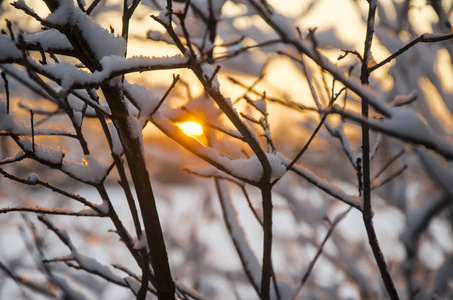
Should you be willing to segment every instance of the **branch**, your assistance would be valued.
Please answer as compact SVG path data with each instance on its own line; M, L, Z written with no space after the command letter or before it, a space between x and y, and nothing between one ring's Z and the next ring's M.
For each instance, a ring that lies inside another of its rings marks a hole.
M368 236L368 240L373 252L375 259L380 271L384 284L391 299L399 299L397 292L379 244L372 220L373 216L371 201L370 166L370 152L369 127L367 123L362 123L362 147L363 169L362 175L363 179L362 208L363 209L362 213L363 219ZM371 60L371 46L374 33L375 16L377 7L377 0L369 0L369 7L367 23L367 29L362 64L361 74L360 78L363 85L369 85L369 77L370 73L369 68L369 60ZM364 119L368 118L369 113L368 102L362 97L362 115Z
M338 224L343 220L346 215L351 211L352 207L349 207L347 210L340 214L336 216L329 229L321 245L319 245L318 250L315 256L311 262L310 263L304 275L301 280L299 285L296 290L295 294L294 299L296 299L311 273L318 259L322 253L325 245Z
M81 217L105 217L105 215L100 215L93 210L87 210L73 211L65 209L53 208L46 208L38 206L32 206L18 205L20 206L12 207L0 208L0 214L16 211L23 212L32 212L36 214L59 215L65 215Z
M388 63L414 46L419 43L434 43L448 40L453 39L453 33L449 34L442 34L424 33L414 40L385 59L381 62L369 68L368 71L370 73Z

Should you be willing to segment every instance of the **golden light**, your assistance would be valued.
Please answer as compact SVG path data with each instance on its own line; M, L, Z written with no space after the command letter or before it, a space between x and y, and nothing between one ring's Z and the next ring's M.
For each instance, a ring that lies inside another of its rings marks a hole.
M198 123L190 121L186 122L183 122L178 124L178 126L182 129L185 134L191 136L195 137L200 136L203 134L203 130L202 126Z

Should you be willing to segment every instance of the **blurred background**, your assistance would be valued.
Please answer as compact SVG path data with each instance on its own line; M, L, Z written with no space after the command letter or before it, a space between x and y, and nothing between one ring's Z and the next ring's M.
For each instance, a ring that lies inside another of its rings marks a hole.
M452 196L435 171L444 170L445 178L453 178L452 164L437 157L432 158L439 168L430 168L415 146L372 132L372 145L376 146L372 162L374 223L389 268L402 299L448 299L453 297L453 279ZM275 148L288 159L293 159L310 137L320 120L310 89L311 82L323 106L343 87L305 57L303 66L297 52L279 42L245 51L241 49L277 39L277 34L243 1L218 1L221 8L214 51L215 64L220 65L219 79L221 91L230 98L238 112L257 118L259 114L242 97L247 94L253 100L261 100L265 92L270 132ZM143 131L148 166L168 247L173 276L211 299L257 299L256 294L248 282L224 224L213 181L186 173L181 169L204 167L205 163L176 144L150 123ZM348 207L329 196L302 178L289 173L275 186L275 203L273 263L278 278L298 285L336 217ZM417 92L417 100L409 104L424 120L435 134L451 142L453 127L452 41L430 44L419 44L371 74L370 87L384 101L390 103L396 96ZM326 244L324 251L299 295L300 299L386 299L386 293L369 247L360 212L351 211L342 219ZM365 0L269 1L306 39L312 30L320 52L355 78L360 75L360 61L353 53L338 61L345 49L362 53L368 4ZM379 62L423 33L451 33L453 1L386 1L380 1L372 52L375 61ZM38 239L48 259L69 254L55 235L38 222L34 214L12 212L0 215L0 262L16 272L37 280L45 280L35 253ZM327 119L330 128L323 127L298 163L352 195L358 195L357 175L340 139L330 129L338 128L344 132L350 148L356 155L360 154L360 127L331 114ZM87 217L52 216L52 220L69 234L79 251L107 265L123 265L140 274L139 269L107 220ZM126 74L127 81L144 86L160 99L172 82L174 73L182 78L161 108L174 122L197 121L179 107L184 106L203 113L200 103L210 100L189 69ZM172 56L179 53L162 27L148 16L159 14L166 1L148 0L141 3L131 20L127 56ZM25 123L30 124L29 108L43 111L35 116L35 126L71 129L71 122L55 105L41 98L14 79L9 79L12 109ZM0 176L0 207L23 205L83 209L80 205L42 188L22 185ZM261 261L262 231L250 208L261 209L259 190L228 183L238 215L256 257ZM49 169L29 159L1 167L23 179L36 172L41 179L98 204L102 201L95 191L55 170ZM130 291L59 263L53 263L56 273L84 292L88 299L131 299ZM111 163L111 154L98 121L94 118L85 117L83 131L93 153L106 165ZM121 32L122 2L106 0L100 2L91 15L101 26L117 34ZM41 30L41 25L3 0L0 4L0 18L11 20L14 33L21 31L31 36ZM0 272L0 299L45 299L49 297L23 287ZM109 193L125 226L132 231L133 225L117 175L114 169L108 179ZM36 142L65 149L65 159L78 161L83 156L76 142L65 137L38 137ZM222 153L232 158L244 158L251 154L240 142L222 133L216 133ZM187 19L191 41L199 46L203 41L204 28L194 14ZM356 112L360 111L359 97L349 92L341 94L336 103ZM0 136L1 159L15 155L18 148L7 136ZM25 2L44 18L48 13L46 6L38 0ZM261 128L249 122L265 147L266 140ZM223 115L217 120L226 128L233 128ZM174 3L174 9L184 9L184 3ZM5 97L4 85L0 84L0 97ZM201 134L196 137L205 144L207 137ZM7 32L6 22L2 21L0 28ZM207 1L193 0L200 7ZM115 273L124 274L119 269L112 267ZM31 55L39 59L40 53Z

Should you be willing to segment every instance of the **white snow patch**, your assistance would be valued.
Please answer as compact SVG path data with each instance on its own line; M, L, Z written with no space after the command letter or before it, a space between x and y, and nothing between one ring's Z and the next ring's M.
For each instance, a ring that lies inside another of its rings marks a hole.
M82 162L69 161L65 160L63 163L61 170L71 176L81 181L95 184L100 183L107 173L108 167L102 163L96 158L90 155L87 155L82 158Z
M396 107L391 110L391 117L385 119L382 123L382 127L391 131L396 132L404 136L420 138L426 139L430 139L432 135L426 124L413 110L406 108Z
M31 173L27 180L30 182L28 183L35 184L39 181L39 177L36 173L32 173L32 175Z
M112 122L109 122L108 125L110 130L112 141L112 152L119 156L123 153L124 149L123 148L119 137L118 132L116 128Z
M116 37L107 30L103 28L98 24L94 22L91 18L79 9L75 7L72 0L61 0L57 9L46 18L45 20L51 23L59 25L71 25L80 29L82 35L87 42L89 47L93 52L96 58L99 59L106 56L115 55L124 56L126 45L125 40L121 37Z
M62 161L65 153L62 149L61 147L54 147L35 144L34 147L34 154L38 159L43 160L51 164L55 165L59 165ZM31 140L30 142L30 148L31 146Z
M49 29L33 35L24 35L24 41L28 43L35 44L39 43L44 51L53 50L73 50L72 46L69 41L64 34L55 29Z
M126 120L127 124L127 131L130 135L130 138L133 139L137 139L142 137L142 131L140 121L136 118L130 115L129 115Z
M200 66L202 70L203 74L204 77L211 81L212 86L216 89L219 89L220 85L217 77L215 73L215 70L213 65L208 63L202 63Z
M7 62L13 60L19 60L21 57L21 53L17 48L14 42L9 37L5 35L1 35L0 38L0 62Z
M133 248L137 250L142 249L148 249L148 244L146 235L145 231L142 231L142 233L140 237L135 243L134 247Z
M124 88L131 96L138 107L140 112L140 116L146 118L153 112L159 102L159 100L151 91L140 85L136 84L131 84L127 82L124 82Z

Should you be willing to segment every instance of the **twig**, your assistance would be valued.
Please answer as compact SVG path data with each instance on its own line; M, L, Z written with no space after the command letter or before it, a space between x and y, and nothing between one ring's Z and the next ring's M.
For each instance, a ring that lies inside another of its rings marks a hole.
M70 193L65 191L46 182L39 179L32 180L28 180L22 179L11 174L7 172L0 168L0 173L7 178L23 184L30 185L40 185L52 191L74 200L94 210L100 216L106 215L99 209L97 205L90 202L83 197L79 195Z
M243 140L242 136L239 132L225 128L221 127L219 123L219 125L213 124L214 123L208 121L204 116L199 113L197 113L188 109L187 107L183 106L182 105L181 109L199 120L204 126L208 126L218 131L223 133L236 139Z
M35 153L35 143L34 126L34 115L33 110L30 110L30 117L31 129L31 133L32 149L32 153Z
M290 170L292 167L308 149L311 143L317 135L319 131L325 122L327 118L328 114L324 114L321 119L318 125L313 132L309 139L301 150L286 168L286 171ZM329 103L329 107L331 107L339 96L345 89L344 86L331 100ZM284 176L281 176L273 181L271 185L274 185Z
M362 214L368 237L368 240L373 252L375 259L380 271L384 284L391 299L399 299L397 292L387 266L377 238L373 224L373 214L371 204L370 166L370 152L369 129L369 125L364 123L362 126L362 154L363 164L362 175L363 183L362 206ZM368 85L370 72L368 64L369 59L371 59L371 48L374 32L375 17L377 6L377 0L369 0L369 7L367 23L367 29L364 49L361 74L360 78L363 85ZM362 114L363 118L367 119L369 114L368 102L362 98Z
M172 83L167 90L151 113L146 117L151 117L157 112L160 107L164 102L172 90L173 90L180 78L179 74L175 76L173 73L173 79Z
M394 156L385 164L382 167L374 176L374 178L378 178L386 169L390 167L390 165L403 155L405 152L405 150L403 148L401 151Z
M50 287L46 285L41 282L37 282L25 277L18 275L4 264L0 260L0 270L2 270L6 275L12 279L17 283L22 285L32 290L51 298L57 297L57 296Z
M401 174L407 169L408 165L403 165L400 169L396 171L392 174L390 175L382 181L377 184L373 184L371 187L372 191L373 190L377 188L381 187L395 178Z
M318 259L322 253L325 245L328 240L336 227L344 218L351 211L352 207L349 207L347 210L337 216L336 216L329 229L323 241L319 247L317 252L315 256L311 262L310 263L307 270L306 271L300 282L299 286L297 288L293 298L296 299L311 273Z
M86 11L86 14L89 15L90 15L93 10L101 1L102 0L94 0L91 4Z
M74 211L52 207L53 208L48 208L37 206L30 206L18 205L20 206L0 208L0 214L3 214L11 212L32 212L36 214L57 215L64 215L82 217L105 217L99 214L92 211L95 213L91 213L85 210L78 211Z
M185 8L182 12L178 11L174 13L178 18L180 22L182 31L191 55L191 57L196 58L196 54L193 48L189 33L188 33L185 21L190 3L190 0L187 0L185 4Z
M394 59L408 50L418 43L433 43L453 39L453 33L449 34L434 34L424 33L414 40L388 57L381 62L369 68L368 71L370 73L374 71L384 65L388 63Z
M6 75L6 74L3 70L1 73L1 76L4 82L4 85L6 97L6 113L9 114L10 106L10 99L9 86L8 81Z
M10 36L12 41L15 41L15 37L12 29L12 22L10 20L6 19L5 20Z
M262 48L276 44L281 43L282 43L282 39L274 39L276 40L271 40L254 45L246 46L234 51L228 52L224 54L220 54L214 58L210 59L208 59L208 62L220 61L230 59L235 57L240 54L244 52L246 52L252 49L258 48Z

